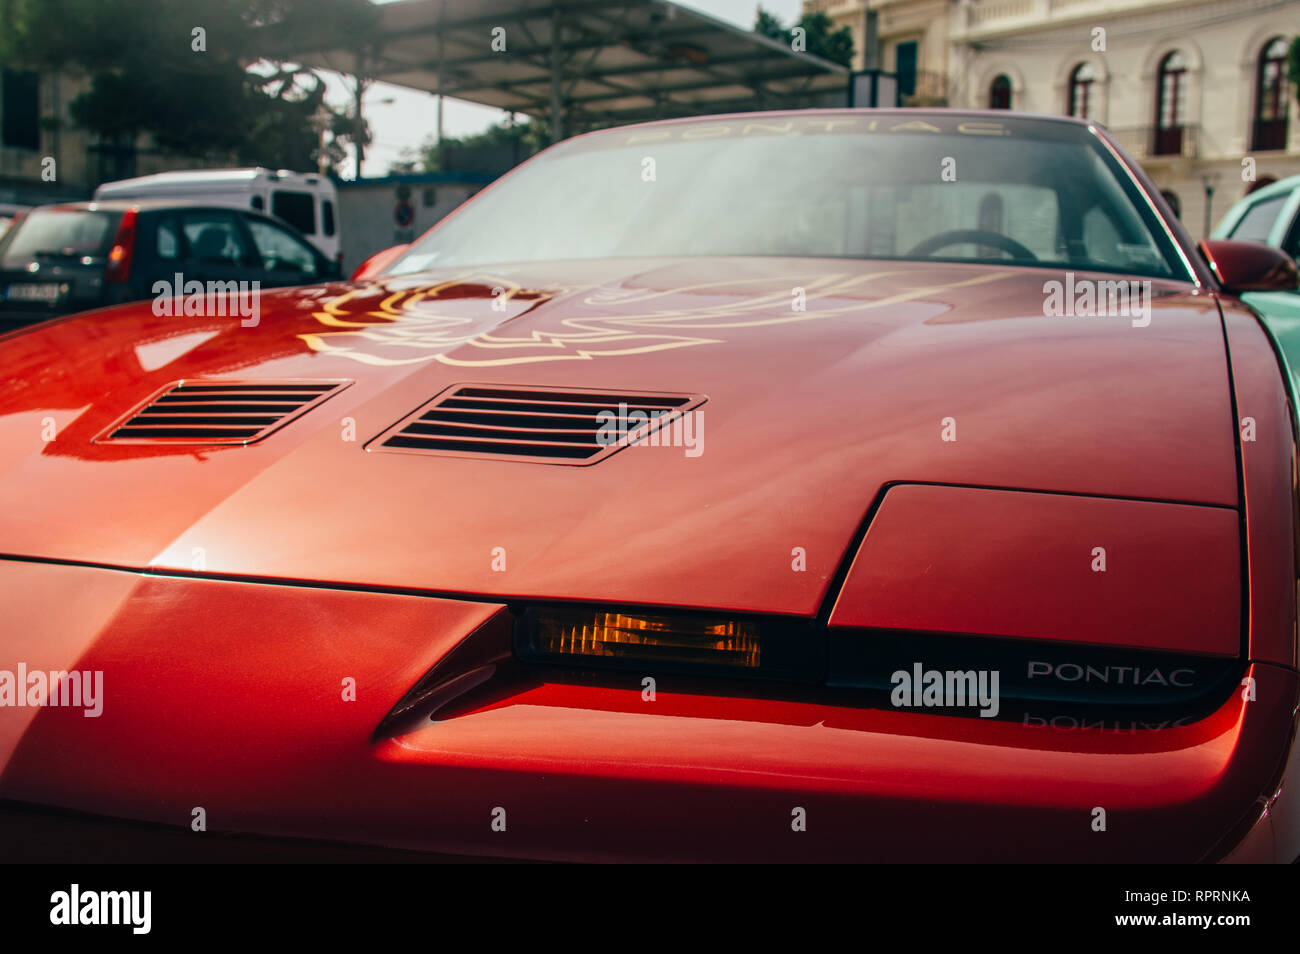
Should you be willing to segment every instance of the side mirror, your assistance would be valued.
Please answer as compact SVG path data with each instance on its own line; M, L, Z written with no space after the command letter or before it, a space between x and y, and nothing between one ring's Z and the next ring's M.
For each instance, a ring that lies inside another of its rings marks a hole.
M1252 291L1286 291L1296 289L1300 282L1300 274L1294 261L1281 250L1261 243L1224 239L1204 239L1197 245L1203 257L1214 272L1224 290L1233 294Z
M409 244L402 244L385 249L373 254L363 261L352 274L350 281L364 281L376 275L399 257L409 248Z

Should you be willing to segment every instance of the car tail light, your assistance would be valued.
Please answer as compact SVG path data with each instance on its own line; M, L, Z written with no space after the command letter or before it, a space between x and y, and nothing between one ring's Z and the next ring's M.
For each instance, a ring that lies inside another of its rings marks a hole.
M136 233L137 211L134 207L124 213L113 240L105 270L104 279L106 283L115 284L122 283L128 280L132 264Z

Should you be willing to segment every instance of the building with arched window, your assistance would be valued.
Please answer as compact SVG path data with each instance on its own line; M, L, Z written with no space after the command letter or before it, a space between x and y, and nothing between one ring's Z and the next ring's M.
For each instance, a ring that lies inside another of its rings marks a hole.
M1104 124L1128 151L1140 160L1161 189L1177 198L1186 227L1197 237L1260 178L1300 174L1300 107L1286 71L1290 40L1300 34L1300 3L1295 0L805 0L805 10L826 12L836 24L853 28L859 68L869 63L891 72L900 64L919 62L928 73L929 103L1071 115Z
M1262 176L1282 177L1300 173L1300 108L1287 71L1289 43L1300 33L1300 3L1295 0L805 0L804 10L826 12L836 25L853 29L858 69L868 65L908 74L902 103L1066 114L1103 123L1146 168L1161 188L1177 198L1185 224L1196 237Z
M1091 62L1083 61L1073 68L1070 75L1067 109L1069 115L1079 118L1095 118L1096 97L1092 90L1097 81L1097 71Z
M1187 56L1180 49L1174 49L1164 55L1159 64L1157 72L1155 104L1155 119L1150 152L1154 155L1167 156L1179 156L1183 154L1184 142L1184 131L1187 124L1187 102L1189 81Z
M988 109L1013 109L1012 82L1006 74L998 74L990 84L989 92Z
M1289 44L1285 36L1276 36L1266 42L1259 52L1253 118L1252 149L1258 151L1284 150L1287 144L1289 128L1288 115L1294 96L1288 77L1288 58Z
M1300 174L1300 107L1288 75L1288 53L1292 39L1300 34L1300 4L1294 0L952 0L949 30L951 104L983 108L995 76L1013 76L1016 110L1062 113L1103 123L1128 151L1139 159L1160 188L1178 199L1184 223L1197 238L1261 178Z

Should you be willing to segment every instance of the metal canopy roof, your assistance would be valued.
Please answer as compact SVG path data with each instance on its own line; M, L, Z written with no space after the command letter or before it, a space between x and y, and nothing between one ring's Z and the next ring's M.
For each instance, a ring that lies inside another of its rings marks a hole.
M364 49L302 50L286 37L283 57L310 67L319 67L550 119L554 138L588 128L650 119L735 111L844 104L850 74L847 68L792 50L786 45L665 0L406 0L379 6L381 39ZM505 51L493 50L494 36L505 43Z

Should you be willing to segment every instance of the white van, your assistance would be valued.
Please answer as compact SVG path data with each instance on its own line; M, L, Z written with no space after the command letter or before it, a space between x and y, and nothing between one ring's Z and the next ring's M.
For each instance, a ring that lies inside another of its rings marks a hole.
M290 224L331 260L340 261L340 241L337 217L337 197L334 182L326 175L260 168L172 171L101 184L94 192L95 200L172 198L252 209L275 216Z

